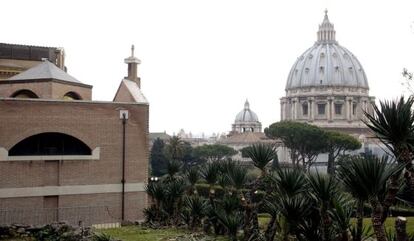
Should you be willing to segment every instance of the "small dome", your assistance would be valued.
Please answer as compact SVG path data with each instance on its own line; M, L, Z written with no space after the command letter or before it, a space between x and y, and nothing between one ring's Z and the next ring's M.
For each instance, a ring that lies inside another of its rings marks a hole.
M235 121L235 123L246 122L258 122L258 118L256 114L256 113L253 112L250 108L248 100L246 100L244 107L244 109L237 114Z
M317 39L316 43L299 57L291 69L287 81L286 90L294 89L304 87L330 86L347 87L355 87L369 89L367 78L362 66L356 57L348 50L338 44L335 38L336 34L333 24L329 22L327 12L325 12L325 16L317 34Z

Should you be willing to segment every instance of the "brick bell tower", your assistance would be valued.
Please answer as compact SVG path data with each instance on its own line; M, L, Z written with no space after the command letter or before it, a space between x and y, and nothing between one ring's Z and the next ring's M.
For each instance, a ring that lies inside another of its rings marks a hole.
M138 65L141 64L141 61L137 58L134 56L134 45L132 45L131 48L131 56L127 58L124 60L125 62L128 66L128 76L125 77L125 79L131 80L137 83L138 87L142 87L140 85L140 79L138 76Z

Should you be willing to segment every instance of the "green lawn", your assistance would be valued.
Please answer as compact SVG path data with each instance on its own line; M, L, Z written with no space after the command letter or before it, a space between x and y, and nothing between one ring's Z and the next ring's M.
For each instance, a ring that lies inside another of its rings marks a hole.
M389 229L393 231L395 230L395 217L388 217L386 221L385 222L385 226L386 230L390 230ZM409 234L414 233L414 217L407 217L407 231ZM364 218L364 222L363 220L364 225L368 225L371 226L371 219L369 218Z
M190 231L183 229L175 229L171 228L161 229L150 229L142 227L136 226L128 226L126 227L107 229L98 230L98 232L102 232L110 235L115 238L120 239L124 241L186 241L191 240L190 237L192 234ZM263 229L265 228L269 220L269 215L260 215L259 218L260 227ZM393 217L388 217L385 223L387 231L389 229L394 230L395 218ZM207 237L203 236L205 241L228 241L227 237L218 236L220 237L209 236ZM408 217L407 228L408 233L414 233L414 217ZM371 221L370 218L364 218L364 225L371 225ZM8 240L11 241L20 241L19 240ZM202 234L201 232L193 235Z
M183 229L175 229L171 228L165 229L149 229L141 227L133 226L129 226L125 227L108 229L106 229L99 231L111 235L112 237L120 239L124 241L168 241L172 240L181 241L188 241L191 234L191 232ZM209 241L228 241L228 239L224 237L208 237L202 240Z
M390 230L394 231L395 219L397 218L393 217L388 217L386 221L385 222L385 226L386 230ZM267 223L269 222L270 216L266 215L259 215L259 222L261 229L266 228ZM407 217L407 231L409 234L414 233L414 217ZM363 220L364 225L372 226L370 218L364 218L364 222ZM355 218L354 220L353 218L352 223L356 222Z

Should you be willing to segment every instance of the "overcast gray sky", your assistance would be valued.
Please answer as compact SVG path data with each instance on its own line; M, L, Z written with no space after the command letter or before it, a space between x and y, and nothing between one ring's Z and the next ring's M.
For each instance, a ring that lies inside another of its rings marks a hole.
M243 107L245 99L249 99L252 110L256 112L264 127L278 120L280 115L279 98L283 96L285 84L290 68L298 57L315 42L318 25L322 21L325 7L336 29L338 42L357 56L364 68L370 84L370 94L380 99L397 97L403 92L401 71L404 66L414 71L414 0L389 1L345 0L330 1L298 0L283 1L269 0L207 0L87 1L30 1L2 1L0 19L3 24L0 42L59 47L64 47L66 52L66 64L70 74L85 83L94 85L93 98L97 100L112 100L120 81L126 74L126 66L123 62L124 58L130 56L130 45L135 43L136 55L142 62L139 68L143 91L150 103L150 131L166 131L171 134L182 128L193 133L228 132L236 115Z

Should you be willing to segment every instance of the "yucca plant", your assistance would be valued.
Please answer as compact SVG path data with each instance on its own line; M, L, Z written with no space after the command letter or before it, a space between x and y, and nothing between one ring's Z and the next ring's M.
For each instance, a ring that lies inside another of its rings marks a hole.
M333 226L336 232L336 236L340 237L340 241L348 241L353 239L349 236L350 232L351 219L353 215L355 205L355 201L349 194L343 193L339 193L333 198L332 203L332 208L328 211L333 220Z
M182 167L181 161L175 160L174 159L167 162L167 178L170 180L177 178L177 176L180 171Z
M210 198L213 194L214 196L214 185L217 183L219 175L219 170L220 168L219 163L215 162L210 162L203 166L200 171L202 177L209 185L209 194Z
M146 193L150 196L156 207L160 207L162 202L165 200L167 193L166 195L166 190L163 183L159 182L149 182L146 186Z
M229 214L226 213L222 210L216 210L216 213L218 218L220 222L226 229L228 235L231 241L237 241L237 233L243 222L243 215L240 211L233 212Z
M348 175L354 179L355 183L360 183L355 188L361 189L357 191L363 193L367 196L372 209L372 213L371 215L374 232L378 241L387 241L384 225L384 202L385 196L388 190L388 181L392 175L396 175L400 172L403 166L388 163L388 159L384 157L380 159L374 156L367 156L363 157L354 157L350 158L345 162L340 163L340 168L338 172L342 176ZM356 190L350 192L355 194Z
M310 194L312 198L316 201L320 215L322 219L321 222L322 240L326 241L330 240L330 232L329 228L331 227L332 220L328 213L331 207L332 200L337 193L338 192L336 180L330 175L316 173L308 174L308 181L310 189Z
M395 157L398 163L405 164L407 174L404 176L409 187L410 187L411 193L414 193L414 170L412 165L412 161L414 157L414 114L413 110L414 98L412 96L407 99L401 96L398 100L390 101L380 101L380 107L373 105L374 113L364 112L367 119L365 123L373 132L378 139L390 150ZM388 212L389 208L394 202L400 185L400 181L397 176L391 176L389 187L384 204L384 212Z
M185 196L184 199L184 206L183 204L184 209L189 215L189 226L193 229L194 229L201 224L201 221L206 214L207 213L207 209L208 201L203 198L197 195L192 195L194 196Z
M356 225L354 229L353 238L356 241L362 241L364 232L363 228L364 208L364 204L368 201L369 197L367 192L364 187L364 183L360 183L360 172L352 171L354 168L352 167L348 168L348 165L354 165L353 162L363 162L363 156L343 156L340 161L336 176L338 180L343 186L347 192L348 192L357 200L356 205Z
M227 195L229 194L225 195L224 196L220 203L220 207L225 213L229 214L235 211L237 211L241 209L240 199L237 196L233 195Z
M290 197L286 195L280 195L278 199L274 202L285 221L285 235L284 239L287 239L287 236L292 235L299 235L299 229L301 225L305 219L303 218L309 216L312 210L311 200L306 197L301 195L297 195L293 197Z
M181 207L182 202L182 198L185 192L185 186L186 188L185 181L182 179L178 179L174 180L170 180L169 182L165 182L164 185L166 196L162 204L162 209L169 213L169 218L173 223L177 223L179 220L179 211Z
M264 202L263 209L264 209L266 213L270 214L271 217L268 224L264 235L266 240L274 240L274 238L277 232L277 230L281 228L278 221L279 210L277 205L273 202L273 200L277 200L277 197L275 193L273 196L269 196Z
M293 169L279 169L272 173L271 178L272 182L274 182L278 191L286 195L291 197L308 191L308 181L303 171L299 169L295 168Z
M199 181L200 177L200 175L198 167L194 166L192 167L190 167L187 171L186 176L190 186L188 192L191 195L195 193L196 191L195 184Z
M228 169L227 175L229 179L230 183L230 184L236 191L240 191L243 187L244 188L247 182L248 178L247 173L248 175L248 171L246 167L240 165L240 163L236 163L238 164L236 165L230 169Z
M261 170L263 177L266 173L266 167L274 158L276 154L276 150L275 146L261 143L257 144L255 144L246 149L246 153L248 157L252 160L254 166Z

